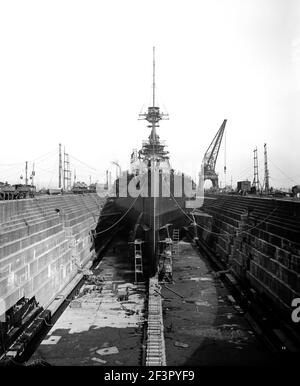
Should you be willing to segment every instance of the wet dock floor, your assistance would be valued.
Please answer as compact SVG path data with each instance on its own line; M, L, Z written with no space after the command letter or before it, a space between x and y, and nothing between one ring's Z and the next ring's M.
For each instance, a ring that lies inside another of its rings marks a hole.
M163 305L166 353L167 364L175 366L189 365L193 366L212 365L263 365L272 363L271 355L257 338L240 308L234 301L227 289L218 277L211 269L208 262L196 251L190 243L180 242L180 257L173 260L173 275L174 283L163 286L162 294L165 298ZM175 291L178 295L170 291L166 286Z

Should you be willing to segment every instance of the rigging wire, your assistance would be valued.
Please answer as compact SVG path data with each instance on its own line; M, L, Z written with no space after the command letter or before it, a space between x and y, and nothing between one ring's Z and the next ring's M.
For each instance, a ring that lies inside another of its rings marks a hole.
M132 208L137 200L139 196L137 196L131 205L123 215L113 224L109 227L101 231L94 233L94 236L96 236L100 234L104 233L116 226L124 217L125 219L125 217Z
M241 178L244 178L245 175L247 174L247 175L251 173L252 173L252 167L248 167L246 168L242 171L242 172L238 174L239 175L235 177L235 181L236 179L237 181Z
M35 167L36 170L34 171L38 172L36 171L41 170L44 172L49 173L53 173L53 169L49 170L50 169L45 169L39 166Z
M55 150L51 150L51 151L44 154L40 156L30 160L27 162L36 162L36 161L41 159L45 157L45 159L49 157L48 156L51 154L54 155ZM0 166L10 166L14 167L15 166L22 165L25 163L23 162L18 162L14 163L6 163L0 164Z
M50 155L54 154L52 155L56 154L56 150L51 150L51 151L40 156L36 158L29 161L30 162L36 162L36 161L41 159L45 157L45 159L48 158L49 155L52 154Z
M138 195L134 200L130 206L122 216L113 224L109 227L101 231L94 233L94 236L96 236L105 232L106 232L116 226L129 212L132 209L140 195ZM143 183L141 188L140 189L141 191L144 186L147 180L146 179Z
M40 156L32 160L28 161L29 162L35 162L35 166L49 158L53 156L54 155L54 151L53 150ZM3 174L7 172L9 172L16 169L16 166L20 166L20 167L24 165L24 162L18 162L20 163L10 164L5 164L8 165L13 165L7 169L1 170L1 174ZM10 177L14 175L19 174L16 170L15 173L12 173L6 176L6 178ZM2 165L6 165L4 164L0 164L0 166ZM37 162L35 161L40 160Z
M284 172L270 160L271 164L277 169L287 178L294 183L298 184L297 183L293 178L292 178L285 174L287 173Z
M170 192L171 196L174 201L178 207L187 218L194 224L201 229L208 232L208 233L220 236L222 236L222 234L211 231L208 229L201 226L194 221L194 219L189 216L183 209L175 198L171 191ZM239 232L237 229L236 235L238 236L244 233L247 233L252 230L257 228L269 218L278 208L279 207L275 207L268 215L257 224L254 226L244 231ZM164 180L163 181L166 183Z
M93 167L82 161L70 154L69 153L70 158L72 158L77 161L84 165L88 168L97 172L101 171L99 170L101 169L97 169Z
M2 166L15 166L23 164L23 162L20 162L16 163L6 163L0 164L0 168Z
M53 167L53 169L51 177L48 183L47 189L48 188L49 190L50 184L51 184L55 173L57 168L56 162L55 160Z

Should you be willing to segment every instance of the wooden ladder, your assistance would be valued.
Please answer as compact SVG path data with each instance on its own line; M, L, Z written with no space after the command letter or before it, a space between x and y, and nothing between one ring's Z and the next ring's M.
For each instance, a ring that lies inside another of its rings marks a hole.
M173 248L175 256L175 257L179 256L179 229L173 229Z
M134 250L135 268L135 283L139 282L138 281L138 277L139 275L143 275L143 271L142 254L142 245L143 241L136 239L134 242Z

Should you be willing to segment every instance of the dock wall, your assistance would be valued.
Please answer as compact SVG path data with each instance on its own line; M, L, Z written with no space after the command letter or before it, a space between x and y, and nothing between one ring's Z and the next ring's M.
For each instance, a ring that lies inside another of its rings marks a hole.
M101 200L97 194L51 196L22 200L0 201L0 296L2 308L8 309L24 296L28 298L35 296L40 305L47 306L72 279L93 256L93 242L91 230L96 228L101 208Z
M211 232L199 230L201 237L206 238L206 242L214 253L226 266L231 268L237 277L243 282L254 289L261 295L268 299L289 318L291 314L291 303L294 298L300 298L300 202L253 197L246 197L230 195L215 195L206 200L203 207L204 211L212 216L211 224Z

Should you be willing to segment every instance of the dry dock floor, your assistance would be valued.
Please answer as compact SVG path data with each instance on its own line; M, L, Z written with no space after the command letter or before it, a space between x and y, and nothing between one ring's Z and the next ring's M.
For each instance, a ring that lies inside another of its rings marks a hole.
M77 298L73 300L54 325L31 358L30 360L41 359L52 365L70 365L77 366L84 365L127 366L140 364L142 333L142 325L144 321L144 314L145 286L132 284L134 275L132 268L128 262L126 243L124 249L120 243L116 248L109 250L105 257L94 271L94 275L104 279L103 284L97 287L92 284L84 284ZM122 300L122 295L128 287L129 296L127 300Z
M94 276L104 280L97 286L89 281L82 286L78 295L65 310L34 353L30 360L41 359L52 365L126 366L141 365L143 334L142 328L145 320L146 294L144 285L133 285L134 278L133 263L128 260L127 243L119 240L107 253L94 272ZM179 245L180 255L173 260L173 274L174 284L162 284L164 329L167 365L179 366L186 365L196 366L211 365L260 365L271 364L272 359L271 355L259 340L242 312L216 273L212 270L208 261L188 242L181 241ZM122 295L127 288L128 298L124 299ZM173 293L170 289L181 295L181 297Z
M174 284L167 284L168 287L182 296L181 298L163 286L162 295L166 298L163 303L165 338L167 365L179 366L186 365L196 366L209 365L263 365L272 363L271 355L261 343L252 330L242 311L234 301L227 289L215 273L211 269L209 264L190 243L181 241L179 248L179 257L173 260L173 274Z

